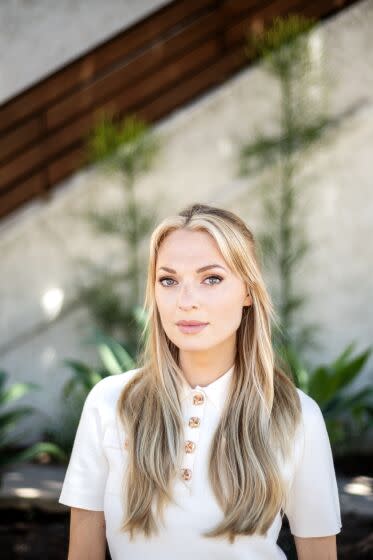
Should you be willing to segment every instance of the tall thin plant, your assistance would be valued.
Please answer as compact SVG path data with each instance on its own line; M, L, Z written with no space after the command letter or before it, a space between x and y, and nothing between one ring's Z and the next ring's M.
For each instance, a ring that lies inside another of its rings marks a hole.
M116 338L127 350L134 359L139 351L139 337L142 327L143 318L141 314L143 272L145 265L141 256L141 244L149 235L157 220L156 209L161 198L157 194L157 203L152 199L145 201L138 196L136 189L139 178L151 170L160 151L161 141L148 124L135 115L129 115L120 120L107 113L102 113L87 139L87 160L108 175L119 181L122 202L106 210L92 208L83 213L91 227L100 234L119 239L122 248L118 254L118 266L115 271L99 265L92 265L83 257L78 260L85 266L91 266L91 280L89 285L80 285L80 295L91 311L98 327L104 332Z
M306 211L302 197L305 181L300 175L306 159L312 149L320 146L321 141L331 140L329 132L337 126L341 119L327 117L327 82L323 73L322 41L314 28L315 20L292 14L284 18L276 17L269 28L259 32L250 31L247 37L246 53L250 58L257 56L262 59L264 67L274 79L274 86L279 88L280 94L279 117L276 126L277 132L273 134L258 133L253 141L243 143L239 151L238 174L242 177L267 169L274 171L272 177L261 185L262 205L265 231L257 234L266 270L272 271L277 283L274 287L274 296L279 314L279 328L274 325L274 339L276 346L292 346L300 350L312 345L317 346L315 335L318 325L298 321L298 315L309 296L296 289L295 275L302 261L311 249L305 226Z

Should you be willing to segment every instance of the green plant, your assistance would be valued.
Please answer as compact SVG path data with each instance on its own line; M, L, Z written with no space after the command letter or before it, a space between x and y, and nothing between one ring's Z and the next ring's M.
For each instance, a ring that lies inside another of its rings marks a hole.
M311 369L304 364L295 349L289 346L282 348L281 358L288 364L297 386L317 401L323 413L332 445L334 446L336 454L344 454L356 438L360 438L372 427L373 415L373 386L368 386L358 389L352 390L351 385L361 373L372 351L371 348L352 356L356 343L350 343L331 364L323 364Z
M149 235L157 220L155 210L159 205L161 196L157 195L157 205L153 201L139 200L136 188L138 179L151 169L160 150L160 140L146 123L134 115L130 115L120 120L111 115L105 113L100 116L87 139L87 159L106 174L111 174L119 181L121 201L109 209L91 209L81 214L93 229L101 235L116 238L122 245L116 260L126 266L117 266L115 271L109 270L107 265L93 265L83 257L78 260L86 269L90 268L90 278L94 279L89 285L81 283L79 287L79 299L86 304L99 328L121 342L133 356L137 356L139 333L136 309L141 303L145 264L140 254L141 244Z
M67 464L70 457L75 436L80 417L83 407L87 392L83 387L76 387L74 391L62 397L63 405L59 412L52 417L48 422L48 426L44 431L44 438L58 446L61 451L61 456L57 458L60 463Z
M72 375L63 386L62 393L63 408L61 413L54 423L45 433L47 438L55 442L64 452L66 461L71 453L76 431L86 396L96 383L110 375L115 375L127 371L136 367L136 360L122 345L109 335L105 334L97 328L93 328L93 332L83 341L87 344L95 346L103 364L95 368L79 360L67 359L63 361L72 370ZM134 315L138 325L138 329L146 334L146 317L140 307L135 307Z
M5 387L8 375L5 371L0 371L0 483L3 472L6 466L34 458L43 453L46 453L60 459L63 455L59 447L50 442L38 442L21 451L16 449L22 436L15 436L13 431L19 421L24 418L35 412L34 408L30 406L18 406L9 410L7 406L11 405L30 391L41 388L38 384L32 383L15 383L9 387Z
M253 140L241 144L238 160L238 174L242 177L268 170L272 173L260 184L264 227L263 232L258 233L259 248L268 270L274 279L273 294L279 317L278 324L274 325L275 344L296 346L299 350L319 345L316 336L318 325L313 323L300 324L296 316L311 295L299 292L299 282L295 282L295 275L299 274L300 266L306 256L312 249L305 226L307 206L303 191L308 177L304 176L305 165L314 149L321 147L321 143L332 140L332 133L345 116L331 117L327 115L327 76L324 70L324 59L322 45L314 20L297 14L291 14L286 17L276 17L268 28L260 32L252 31L247 35L246 54L251 58L257 55L262 58L264 68L273 79L274 89L268 88L271 93L278 88L279 95L278 116L273 133L257 132Z
M135 361L123 346L110 336L102 332L96 328L91 336L86 339L86 343L95 345L103 365L99 367L93 367L86 364L79 360L67 359L62 361L71 368L73 375L65 384L63 390L63 396L68 396L74 391L76 387L80 387L88 393L96 383L105 377L126 371L135 367Z

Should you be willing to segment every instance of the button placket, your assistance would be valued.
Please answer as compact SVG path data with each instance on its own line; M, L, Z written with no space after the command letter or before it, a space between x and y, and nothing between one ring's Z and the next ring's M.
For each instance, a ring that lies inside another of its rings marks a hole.
M183 464L181 470L181 478L190 486L191 482L193 479L193 470L196 453L198 450L198 444L200 436L200 432L203 425L203 419L206 401L206 394L201 390L196 388L192 390L187 398L186 416L184 448Z

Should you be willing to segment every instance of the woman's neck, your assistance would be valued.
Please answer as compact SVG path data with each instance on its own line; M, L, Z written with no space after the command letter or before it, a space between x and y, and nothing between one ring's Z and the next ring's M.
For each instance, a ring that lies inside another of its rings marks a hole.
M235 354L232 352L224 352L223 355L218 352L213 352L213 355L207 356L204 352L204 356L198 355L194 352L181 352L179 357L180 367L183 373L185 379L190 386L194 388L198 385L202 387L206 386L215 381L230 369L234 363L235 359Z

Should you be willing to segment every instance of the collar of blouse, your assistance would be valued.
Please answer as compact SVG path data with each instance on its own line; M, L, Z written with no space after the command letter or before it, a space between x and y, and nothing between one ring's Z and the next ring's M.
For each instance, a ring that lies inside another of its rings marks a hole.
M229 385L234 369L234 364L228 370L217 379L206 386L197 385L193 389L184 378L183 381L180 399L182 404L187 399L193 398L194 396L202 393L203 396L208 398L221 413L227 394Z

